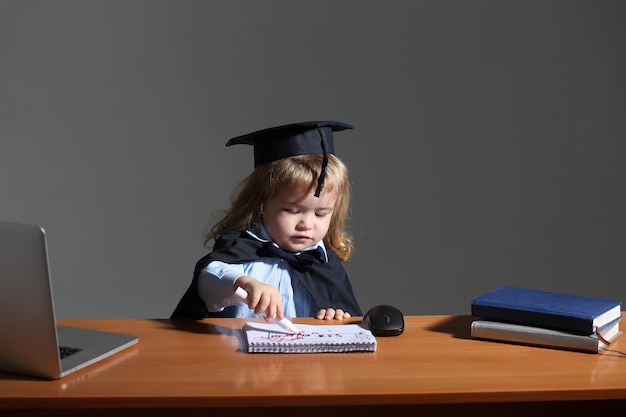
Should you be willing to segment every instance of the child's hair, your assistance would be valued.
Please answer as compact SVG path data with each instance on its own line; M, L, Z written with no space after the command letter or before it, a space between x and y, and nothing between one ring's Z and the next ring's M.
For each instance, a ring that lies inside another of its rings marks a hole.
M257 166L254 170L237 188L231 202L231 208L220 221L215 224L205 236L205 244L208 245L211 240L216 240L223 232L236 230L241 231L253 228L261 223L263 203L274 197L278 192L286 187L306 192L316 189L321 169L323 156L319 154L310 154L289 157ZM329 153L323 192L336 192L336 200L328 232L324 238L324 244L335 253L342 262L348 260L351 255L353 244L352 238L344 230L344 225L348 214L350 195L350 188L347 168L341 160Z

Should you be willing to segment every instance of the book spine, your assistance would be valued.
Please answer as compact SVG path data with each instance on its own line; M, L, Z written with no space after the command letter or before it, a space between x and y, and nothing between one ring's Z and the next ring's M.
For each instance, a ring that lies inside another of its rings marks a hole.
M491 320L515 323L525 325L542 327L579 333L585 335L592 333L594 330L592 321L588 319L551 313L508 308L500 306L486 305L478 303L473 303L471 307L471 315Z
M597 353L604 344L593 337L543 329L536 329L526 326L507 325L506 323L498 323L482 321L474 321L471 326L471 336L475 338L482 339L545 347L548 347L592 353Z

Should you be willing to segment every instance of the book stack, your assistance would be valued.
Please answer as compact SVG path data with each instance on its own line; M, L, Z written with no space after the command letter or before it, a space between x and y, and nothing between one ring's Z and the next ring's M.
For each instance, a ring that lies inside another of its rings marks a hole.
M605 348L622 334L619 327L621 318L621 302L510 286L503 286L473 299L471 305L471 314L479 318L471 323L471 336L478 339L596 353Z

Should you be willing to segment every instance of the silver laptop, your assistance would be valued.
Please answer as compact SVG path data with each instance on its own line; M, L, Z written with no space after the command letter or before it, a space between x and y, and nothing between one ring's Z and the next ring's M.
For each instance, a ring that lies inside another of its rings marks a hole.
M63 326L57 326L51 287L45 230L38 226L5 222L0 222L0 335L0 372L19 374L49 379L58 379L70 373L99 361L138 342L138 338L134 336Z

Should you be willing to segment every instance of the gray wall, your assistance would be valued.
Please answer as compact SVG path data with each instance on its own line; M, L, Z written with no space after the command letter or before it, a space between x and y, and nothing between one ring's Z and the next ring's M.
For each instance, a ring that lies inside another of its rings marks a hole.
M231 189L252 170L252 153L249 147L224 148L227 138L261 128L304 120L335 119L353 124L355 129L336 136L336 151L352 169L353 201L349 226L356 239L356 252L346 266L363 309L382 303L395 304L407 314L468 314L471 298L502 283L626 300L626 197L624 191L626 176L626 1L467 1L291 1L141 1L0 1L0 220L41 224L48 232L56 305L60 317L168 317L190 280L194 262L205 253L200 238L213 213L228 207Z

